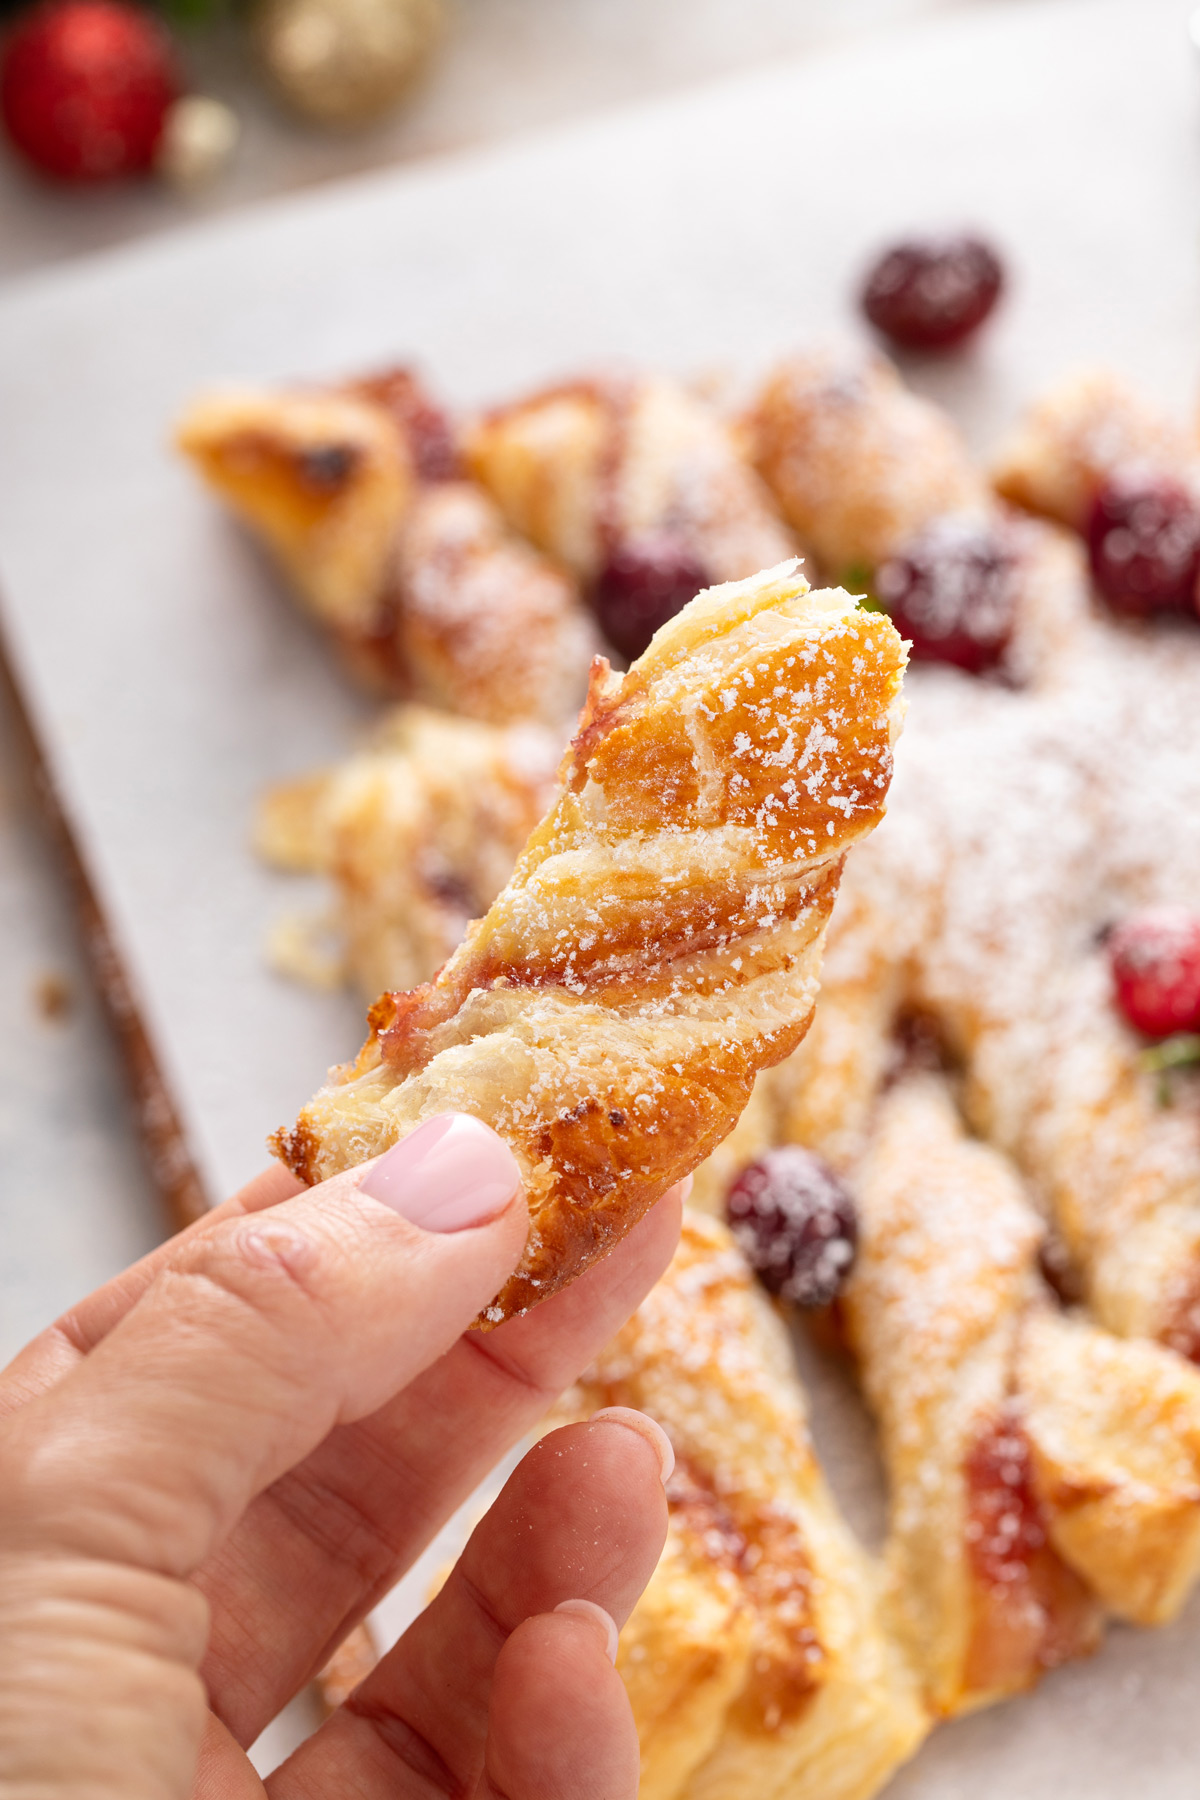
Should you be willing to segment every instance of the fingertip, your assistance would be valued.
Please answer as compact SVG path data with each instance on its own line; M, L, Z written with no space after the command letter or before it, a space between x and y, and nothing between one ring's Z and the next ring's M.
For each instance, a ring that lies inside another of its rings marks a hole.
M594 1602L579 1597L562 1601L553 1609L554 1613L576 1617L587 1623L602 1646L609 1662L615 1664L617 1658L619 1635L616 1622L606 1610Z
M602 1636L590 1604L569 1601L554 1611L529 1617L508 1638L497 1661L492 1688L482 1800L500 1796L572 1796L574 1800L636 1800L640 1771L638 1738L624 1682L610 1661L607 1632Z
M661 1481L665 1487L674 1472L675 1455L672 1443L663 1427L646 1413L625 1406L611 1406L599 1410L593 1414L588 1422L593 1425L603 1423L615 1425L632 1432L649 1445L658 1463Z

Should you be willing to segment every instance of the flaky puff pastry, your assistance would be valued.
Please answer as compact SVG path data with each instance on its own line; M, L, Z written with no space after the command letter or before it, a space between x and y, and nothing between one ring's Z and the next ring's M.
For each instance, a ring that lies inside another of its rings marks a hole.
M1184 480L1200 494L1200 454L1183 429L1164 416L1115 373L1100 369L1079 372L1052 390L1034 406L1002 446L990 472L996 491L1014 504L1083 533L1091 506L1100 487L1113 476L1151 472Z
M669 533L714 583L742 579L791 555L795 546L758 478L737 452L727 430L711 408L679 386L663 379L597 380L565 384L485 415L466 434L465 453L473 473L492 493L515 528L574 571L586 585L596 581L611 556Z
M343 973L370 998L381 991L415 986L431 977L458 946L470 921L484 914L502 887L552 793L561 742L552 733L534 725L496 727L419 707L403 707L392 712L362 749L329 770L273 787L260 805L256 834L259 852L278 866L328 876L334 891L334 928L341 947Z
M355 1063L340 1070L273 1146L295 1172L313 1182L380 1152L424 1120L449 1111L473 1112L506 1137L521 1167L532 1221L525 1259L486 1316L493 1324L553 1293L605 1252L669 1186L696 1167L735 1125L758 1073L793 1050L811 1018L824 935L846 850L882 817L900 716L904 648L892 627L839 591L812 592L791 563L748 581L703 592L666 626L623 679L598 662L580 731L562 765L560 794L521 856L510 882L433 983L408 994L386 994L370 1012L371 1035Z
M838 1306L869 1398L880 1420L892 1500L888 1556L895 1616L924 1673L931 1704L941 1713L959 1712L1028 1685L1047 1667L1090 1648L1098 1638L1101 1608L1139 1624L1161 1624L1177 1614L1200 1569L1200 1377L1192 1366L1161 1346L1116 1338L1083 1317L1061 1314L1037 1273L1042 1226L1005 1157L967 1135L941 1076L908 1074L886 1095L856 1183L861 1229L859 1260Z
M630 1405L646 1412L665 1428L676 1452L676 1472L668 1486L670 1525L667 1552L622 1635L618 1664L630 1692L642 1750L641 1800L697 1800L868 1800L917 1746L928 1727L911 1675L880 1627L873 1572L838 1511L815 1457L785 1327L753 1280L726 1227L688 1213L677 1254L666 1275L567 1398L567 1407L585 1415L604 1405Z
M346 662L370 685L500 724L528 717L558 724L578 707L595 638L570 578L507 529L499 511L476 484L462 479L428 479L427 471L447 469L452 452L435 434L436 420L411 380L398 373L344 390L239 391L198 400L179 424L178 442L210 484L269 547L311 612L333 635Z
M956 428L944 412L905 388L895 368L879 354L841 343L820 345L792 357L770 372L741 427L750 456L801 540L816 556L823 571L843 580L856 570L871 569L938 516L984 510L987 490L970 463Z
M1050 1542L1033 1483L1028 1442L1014 1394L1020 1323L1034 1297L1039 1225L1002 1158L964 1136L944 1087L932 1076L906 1080L888 1093L856 1183L860 1231L858 1257L838 1304L868 1399L879 1422L891 1497L887 1557L896 1625L923 1675L929 1705L945 1717L1031 1686L1045 1669L1095 1646L1099 1636L1099 1609L1082 1580L1062 1562Z
M1041 676L1074 639L1086 614L1086 588L1078 549L1059 532L1003 512L973 464L956 426L941 409L906 389L894 367L881 355L847 344L828 344L791 357L769 375L740 425L742 442L802 542L812 550L825 577L855 587L870 587L879 566L914 549L929 530L972 535L982 529L1008 560L1012 629L1002 660L1006 674L1024 683Z

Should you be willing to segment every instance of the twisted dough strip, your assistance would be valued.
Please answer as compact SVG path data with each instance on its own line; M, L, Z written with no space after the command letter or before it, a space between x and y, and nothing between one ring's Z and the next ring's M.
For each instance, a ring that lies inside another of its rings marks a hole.
M1100 1629L1097 1610L1084 1585L1050 1547L1031 1481L1028 1446L1013 1394L1020 1322L1036 1293L1037 1222L1002 1157L965 1137L941 1083L931 1076L905 1080L884 1098L877 1127L856 1184L861 1232L858 1260L839 1304L868 1399L880 1423L891 1501L887 1555L898 1629L923 1672L929 1704L944 1717L1031 1686L1045 1668L1094 1646Z
M394 710L365 746L335 767L271 788L260 806L256 835L258 851L277 866L328 875L333 886L342 968L368 1000L383 990L414 986L429 979L456 949L471 919L485 912L510 875L517 856L542 813L552 790L562 740L532 723L501 728L412 705Z
M349 667L369 685L499 724L530 718L563 725L580 701L596 637L569 576L508 530L498 508L478 485L457 477L449 426L404 370L344 389L245 390L207 396L194 403L180 423L177 442L208 482L270 549L309 611L328 629Z
M816 346L787 360L770 374L740 429L746 449L802 543L814 553L824 576L856 588L873 584L879 565L917 549L931 532L983 532L1008 561L1012 630L1002 661L1006 674L1022 683L1044 680L1076 642L1088 608L1079 550L1057 530L1001 509L973 464L957 428L942 410L908 390L886 358L851 345Z
M1122 1339L1056 1308L1036 1270L1042 1228L1006 1158L967 1136L941 1077L910 1073L886 1095L856 1183L862 1230L859 1261L838 1305L881 1428L892 1499L888 1555L897 1624L924 1671L930 1703L943 1715L978 1706L1029 1685L1049 1666L1091 1648L1098 1639L1102 1607L1139 1624L1161 1624L1177 1614L1200 1569L1200 1373L1161 1346Z
M340 1070L273 1146L294 1171L313 1182L379 1153L424 1120L454 1110L475 1113L506 1137L521 1166L532 1221L524 1261L486 1315L492 1325L548 1296L605 1253L668 1187L694 1168L735 1125L759 1069L786 1057L803 1035L812 1013L824 934L847 849L882 817L899 719L904 647L888 621L862 611L843 591L810 592L792 562L745 582L703 592L663 629L623 679L598 662L579 734L563 762L560 793L498 899L433 982L407 995L386 994L370 1012L371 1034L356 1063Z
M585 1417L600 1406L627 1405L647 1412L666 1429L676 1453L676 1472L668 1486L670 1522L666 1553L622 1636L618 1663L633 1704L642 1752L641 1800L867 1800L917 1747L929 1725L910 1673L881 1630L874 1573L842 1518L814 1453L786 1330L723 1224L689 1213L670 1270L565 1399L566 1410Z
M612 555L667 534L693 558L710 583L741 579L792 554L795 547L762 482L738 453L724 425L711 408L676 384L662 379L596 380L563 384L487 414L466 433L466 456L474 474L490 491L513 526L589 584L597 580Z
M1000 496L1029 511L1055 520L1079 532L1086 531L1090 509L1097 492L1111 477L1129 473L1173 476L1200 494L1200 453L1188 434L1111 371L1097 369L1078 372L1051 390L1033 407L1002 446L990 473Z

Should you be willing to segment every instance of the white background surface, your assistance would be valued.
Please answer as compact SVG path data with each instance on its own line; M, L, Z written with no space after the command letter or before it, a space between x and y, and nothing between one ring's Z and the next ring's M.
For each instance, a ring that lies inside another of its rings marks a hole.
M294 991L266 976L257 947L285 892L245 854L244 821L261 782L334 749L359 709L250 553L163 450L168 419L199 383L220 376L334 372L414 350L454 398L470 403L587 362L622 357L686 371L719 363L746 371L815 330L847 319L846 297L862 258L883 238L915 224L978 219L1004 244L1016 276L1010 306L977 354L913 376L949 401L982 446L1029 395L1072 363L1103 356L1182 409L1195 391L1200 290L1200 96L1183 27L1187 7L1169 0L1069 0L984 10L948 28L746 77L728 88L539 142L250 214L0 295L0 569L20 660L62 782L215 1192L255 1167L263 1134L307 1094L323 1063L354 1039L357 1009ZM1116 1632L1101 1659L1057 1674L1036 1696L942 1732L893 1791L909 1800L1196 1799L1200 1776L1191 1723L1200 1676L1200 1612L1166 1634ZM108 1072L87 1056L87 1024L41 1025L13 986L14 1080L42 1134L7 1133L28 1184L4 1229L6 1323L27 1306L44 1255L46 1300L88 1260L78 1221L93 1188L110 1202L113 1232L94 1230L98 1262L150 1233L114 1135L78 1122L118 1112ZM22 876L2 898L17 923L20 983L59 940L51 908Z

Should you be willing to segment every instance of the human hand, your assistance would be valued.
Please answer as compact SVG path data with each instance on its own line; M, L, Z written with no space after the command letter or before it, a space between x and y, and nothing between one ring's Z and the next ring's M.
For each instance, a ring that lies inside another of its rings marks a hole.
M528 1223L512 1153L485 1125L463 1117L427 1124L375 1162L307 1191L278 1167L85 1301L38 1338L0 1378L0 1788L8 1800L258 1800L386 1799L634 1800L639 1769L636 1737L601 1610L622 1624L658 1560L667 1522L657 1427L632 1414L634 1428L604 1417L552 1433L523 1459L435 1600L359 1689L263 1786L244 1750L414 1559L497 1459L529 1430L631 1312L669 1261L678 1231L678 1192L663 1200L612 1254L546 1305L484 1337L466 1329L520 1260Z

